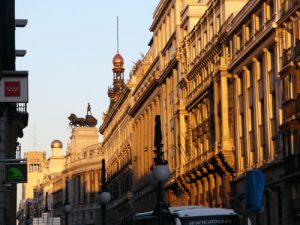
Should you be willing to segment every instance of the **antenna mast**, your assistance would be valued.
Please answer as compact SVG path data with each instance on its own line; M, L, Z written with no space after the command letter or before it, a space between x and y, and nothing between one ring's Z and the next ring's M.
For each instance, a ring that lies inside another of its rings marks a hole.
M36 125L34 125L33 130L33 145L35 151L36 149Z
M118 16L117 19L117 53L119 53L119 29Z

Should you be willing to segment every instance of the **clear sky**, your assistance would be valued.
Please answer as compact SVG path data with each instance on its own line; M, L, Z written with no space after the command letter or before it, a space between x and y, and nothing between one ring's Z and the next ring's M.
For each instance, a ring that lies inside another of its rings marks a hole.
M17 70L29 70L29 101L28 105L29 119L28 127L24 129L24 137L18 141L22 144L22 152L33 150L41 150L46 151L49 157L51 142L56 138L63 142L65 151L71 131L67 117L73 112L79 117L85 117L88 102L90 103L92 113L98 120L97 128L101 124L103 112L107 110L109 103L107 92L108 87L112 85L112 60L117 50L117 17L119 17L119 50L125 61L125 80L127 80L134 61L138 60L142 53L146 53L148 49L147 45L152 35L149 29L152 22L153 11L160 0L115 0L111 1L91 0L16 0L16 19L29 19L26 28L16 28L16 49L27 49L26 57L17 59Z

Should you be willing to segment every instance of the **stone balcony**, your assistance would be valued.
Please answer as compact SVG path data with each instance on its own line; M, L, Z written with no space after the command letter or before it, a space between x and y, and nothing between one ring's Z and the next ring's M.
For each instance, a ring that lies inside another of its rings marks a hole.
M300 154L295 154L297 155L290 155L286 157L285 158L285 174L288 175L298 172L300 169Z
M282 68L283 68L289 64L292 60L293 53L292 49L293 50L291 46L290 48L286 49L283 50L282 57Z
M294 119L295 119L300 116L300 94L298 94L296 99L291 99L284 103L283 108L283 122L288 122Z

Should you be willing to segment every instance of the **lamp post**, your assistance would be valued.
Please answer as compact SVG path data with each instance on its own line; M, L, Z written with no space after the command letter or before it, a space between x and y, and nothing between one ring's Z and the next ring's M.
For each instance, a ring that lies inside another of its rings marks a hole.
M25 224L27 225L31 225L32 224L32 220L30 216L30 202L27 202L27 211L25 220Z
M150 176L151 178L152 176L152 184L156 185L157 197L157 202L152 214L158 216L159 222L159 224L162 224L162 216L171 216L170 210L169 209L164 200L163 191L163 186L165 182L169 179L170 175L170 171L167 164L168 164L167 160L164 159L164 153L162 147L163 147L162 140L161 124L160 117L159 115L156 115L155 120L155 130L154 145L156 148L154 151L155 155L154 160L154 164L151 169Z
M100 206L101 204L101 213L102 225L105 225L106 223L106 204L110 201L111 197L111 194L108 192L106 182L106 172L105 163L105 159L102 159L101 176L101 192L98 193L96 197L96 201Z
M45 212L49 212L48 205L48 192L46 192L46 197L45 208L44 212L47 213Z
M63 208L63 210L65 214L65 224L68 225L68 214L71 212L72 208L72 207L69 201L68 196L68 181L66 178L66 183L65 198L65 202Z

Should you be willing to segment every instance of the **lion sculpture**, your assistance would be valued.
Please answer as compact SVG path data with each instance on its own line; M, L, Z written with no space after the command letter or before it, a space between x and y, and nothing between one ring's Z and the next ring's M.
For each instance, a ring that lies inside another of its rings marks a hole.
M71 113L71 114L68 118L70 121L69 125L72 126L76 127L77 126L82 127L86 126L86 122L85 118L78 118L75 114Z

